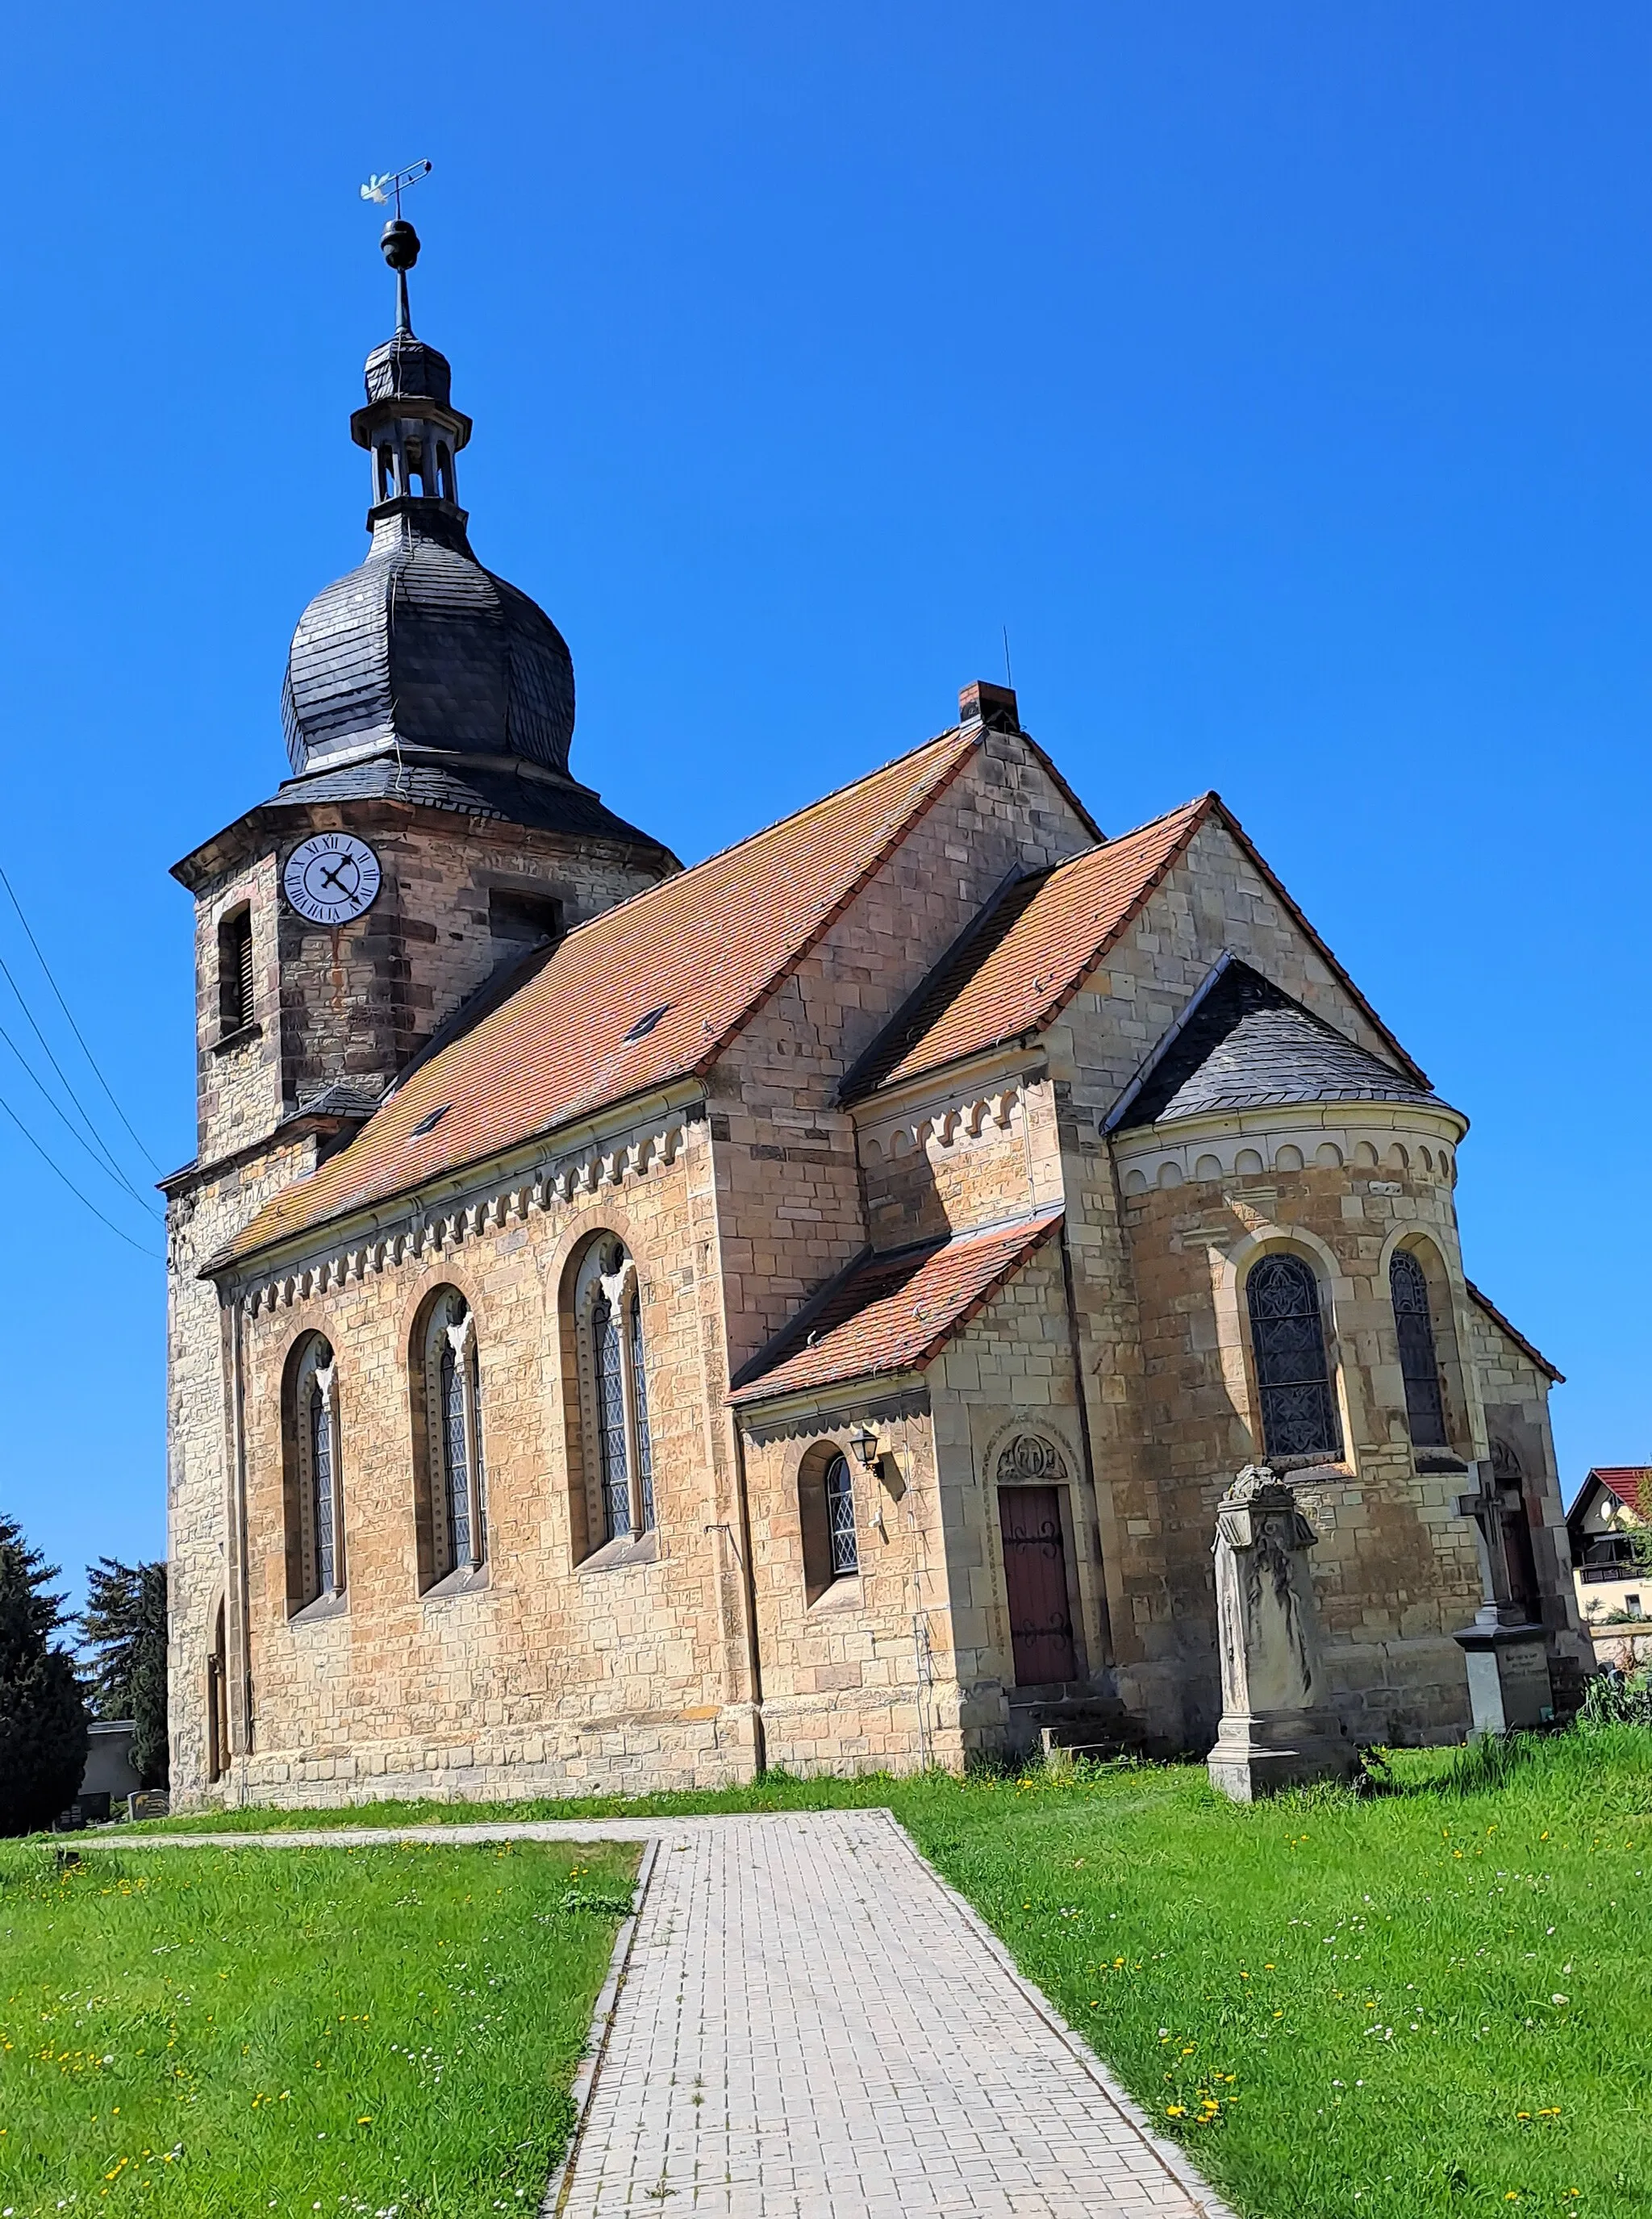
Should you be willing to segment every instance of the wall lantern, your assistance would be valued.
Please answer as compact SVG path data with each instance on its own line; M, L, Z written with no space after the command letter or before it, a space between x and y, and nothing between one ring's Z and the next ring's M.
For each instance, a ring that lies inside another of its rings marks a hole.
M879 1463L879 1439L871 1428L863 1422L853 1429L848 1439L848 1445L853 1455L863 1470L872 1471Z

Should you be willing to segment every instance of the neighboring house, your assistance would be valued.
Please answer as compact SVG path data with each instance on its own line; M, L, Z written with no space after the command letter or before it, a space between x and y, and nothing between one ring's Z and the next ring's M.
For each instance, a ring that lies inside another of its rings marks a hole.
M1634 1535L1652 1525L1652 1465L1592 1468L1572 1506L1566 1522L1581 1614L1586 1623L1652 1618L1652 1565L1638 1561Z
M1463 1630L1482 1602L1481 1535L1506 1609L1543 1628L1558 1708L1583 1663L1548 1414L1554 1368L1465 1277L1453 1197L1467 1118L1442 1099L1214 793L1108 840L998 686L971 685L942 734L688 871L572 776L573 662L550 618L474 558L454 473L471 423L450 404L450 366L403 321L371 357L352 433L371 458L370 550L300 619L283 701L292 776L177 866L196 904L198 1159L168 1179L171 1778L177 1803L661 1789L742 1779L760 1764L847 1771L1005 1753L1090 1715L1162 1747L1208 1749L1222 1706L1210 1552L1216 1502L1242 1466L1264 1455L1298 1480L1310 1508L1327 1691L1360 1741L1429 1741L1469 1725ZM714 703L684 704L668 742L706 782L734 780ZM886 743L861 688L832 675L844 752L875 760ZM1351 899L1388 902L1416 873L1400 849Z

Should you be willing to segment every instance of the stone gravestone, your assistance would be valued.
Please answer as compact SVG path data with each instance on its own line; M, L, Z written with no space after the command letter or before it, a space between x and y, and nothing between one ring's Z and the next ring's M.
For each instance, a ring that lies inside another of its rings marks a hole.
M1291 1489L1266 1465L1247 1466L1219 1503L1214 1549L1223 1713L1208 1764L1212 1783L1237 1801L1322 1780L1346 1781L1357 1770L1357 1756L1335 1711L1327 1706L1307 1551L1316 1538Z
M1546 1631L1518 1598L1509 1565L1508 1525L1525 1512L1518 1496L1510 1503L1491 1459L1471 1466L1476 1490L1457 1499L1457 1514L1474 1520L1484 1598L1472 1625L1453 1635L1465 1654L1474 1734L1499 1733L1552 1723L1555 1706Z

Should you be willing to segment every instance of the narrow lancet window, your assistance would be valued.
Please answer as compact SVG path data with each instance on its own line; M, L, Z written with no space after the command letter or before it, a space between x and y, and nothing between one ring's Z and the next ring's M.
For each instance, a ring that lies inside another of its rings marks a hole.
M574 1305L580 1355L582 1421L590 1503L603 1541L640 1537L655 1525L654 1470L641 1294L635 1263L619 1240L605 1235L587 1250L574 1282Z
M486 1560L486 1488L482 1447L479 1358L475 1318L462 1294L447 1289L434 1300L425 1335L424 1362L430 1502L431 1575L437 1582L456 1572L477 1570Z
M1397 1250L1391 1259L1389 1276L1409 1428L1414 1447L1443 1449L1448 1445L1439 1373L1425 1276L1418 1258L1406 1250Z

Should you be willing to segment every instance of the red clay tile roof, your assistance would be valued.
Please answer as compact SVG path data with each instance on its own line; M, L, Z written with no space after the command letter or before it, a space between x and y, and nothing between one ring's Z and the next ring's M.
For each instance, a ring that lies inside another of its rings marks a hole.
M1590 1481L1599 1481L1623 1506L1643 1516L1642 1489L1643 1483L1652 1492L1652 1466L1636 1465L1627 1467L1595 1467L1587 1475L1585 1488Z
M1466 1290L1473 1302L1504 1332L1538 1369L1556 1384L1564 1383L1565 1377L1512 1323L1484 1292L1471 1281L1465 1279Z
M953 1235L946 1240L865 1259L829 1285L823 1299L756 1358L728 1400L739 1405L865 1377L914 1371L925 1365L1059 1224L1063 1213L1058 1209L1029 1221Z
M1128 834L1090 849L1013 888L976 931L966 935L917 999L901 1013L846 1088L846 1093L896 1083L1040 1029L1054 1020L1101 954L1135 914L1187 845L1215 799L1208 794Z
M1409 1074L1426 1090L1427 1079L1371 1009L1215 793L1209 792L1158 818L1021 883L963 937L923 990L897 1017L844 1084L846 1100L1042 1030L1057 1019L1095 966L1129 926L1209 817L1218 817Z
M603 1108L707 1068L980 745L980 730L952 731L703 863L667 880L569 933L530 979L413 1069L350 1145L258 1214L233 1244L227 1261L248 1256L291 1234L409 1190ZM421 1135L416 1130L438 1111L444 1114Z

